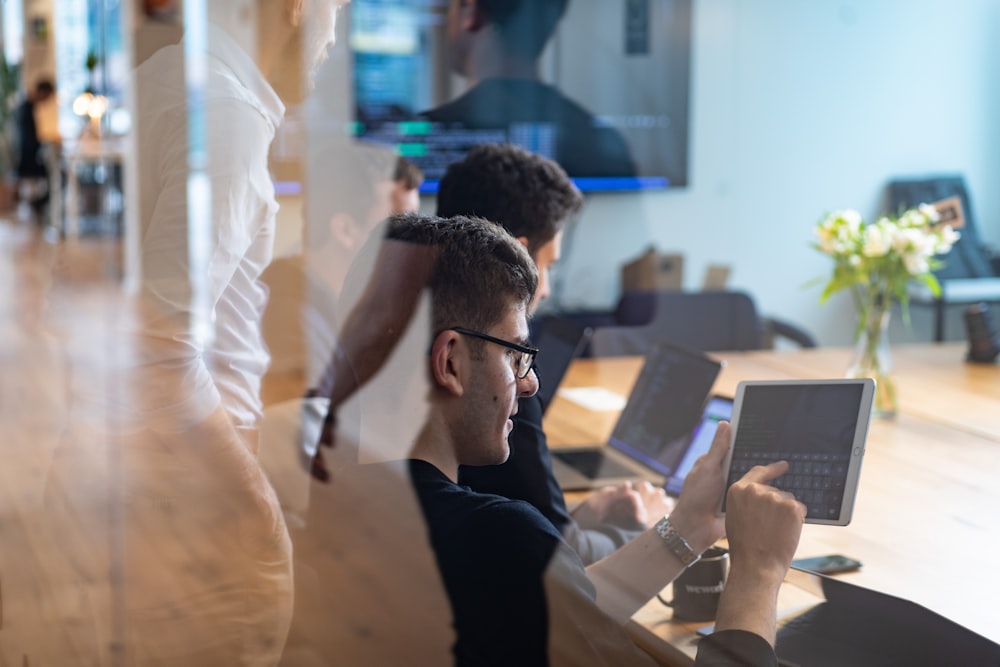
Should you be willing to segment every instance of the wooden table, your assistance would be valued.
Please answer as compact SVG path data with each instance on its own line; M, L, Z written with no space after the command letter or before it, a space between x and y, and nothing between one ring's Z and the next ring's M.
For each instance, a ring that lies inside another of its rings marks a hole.
M1000 580L994 560L1000 552L1000 371L1000 365L965 364L963 344L904 345L893 349L900 405L896 420L872 422L852 524L846 527L806 525L796 557L841 553L860 559L865 565L859 572L841 575L844 580L917 602L989 638L1000 643ZM850 362L850 349L827 348L811 350L720 353L725 365L713 390L731 396L740 380L841 377ZM654 599L634 616L637 640L666 663L691 664L696 646L694 632L698 626L671 621L670 610ZM546 417L546 429L552 446L606 440L618 415L615 411L593 412L557 395ZM638 358L577 360L564 381L563 387L599 386L627 395L642 363Z

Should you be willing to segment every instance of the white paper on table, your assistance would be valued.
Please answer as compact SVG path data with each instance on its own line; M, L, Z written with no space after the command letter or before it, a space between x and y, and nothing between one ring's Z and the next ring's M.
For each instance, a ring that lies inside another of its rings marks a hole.
M558 393L565 398L591 411L620 411L626 405L626 397L608 390L602 387L573 387L559 389Z

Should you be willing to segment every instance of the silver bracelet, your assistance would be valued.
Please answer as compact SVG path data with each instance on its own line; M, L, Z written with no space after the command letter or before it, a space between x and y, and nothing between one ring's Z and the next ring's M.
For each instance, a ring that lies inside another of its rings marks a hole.
M689 567L701 558L701 554L695 552L687 541L676 529L670 522L669 517L665 516L656 524L655 529L658 534L663 540L672 553L682 562L685 567Z

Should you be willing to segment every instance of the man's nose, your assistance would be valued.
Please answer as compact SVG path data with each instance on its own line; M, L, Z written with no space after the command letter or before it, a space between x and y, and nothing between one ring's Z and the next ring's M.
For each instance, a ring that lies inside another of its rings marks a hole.
M524 397L529 397L534 395L538 391L539 385L539 381L534 369L533 367L525 377L519 380L520 386L519 396Z

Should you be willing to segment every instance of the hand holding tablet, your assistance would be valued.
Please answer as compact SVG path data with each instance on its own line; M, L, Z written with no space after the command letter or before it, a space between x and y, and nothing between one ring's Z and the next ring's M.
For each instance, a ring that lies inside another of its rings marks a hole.
M851 519L871 413L875 384L871 379L742 382L738 387L733 412L733 441L723 467L727 477L726 489L753 467L783 460L789 463L788 472L773 481L772 486L791 493L807 508L806 522L831 525L847 525ZM725 514L725 493L720 501L720 514Z

